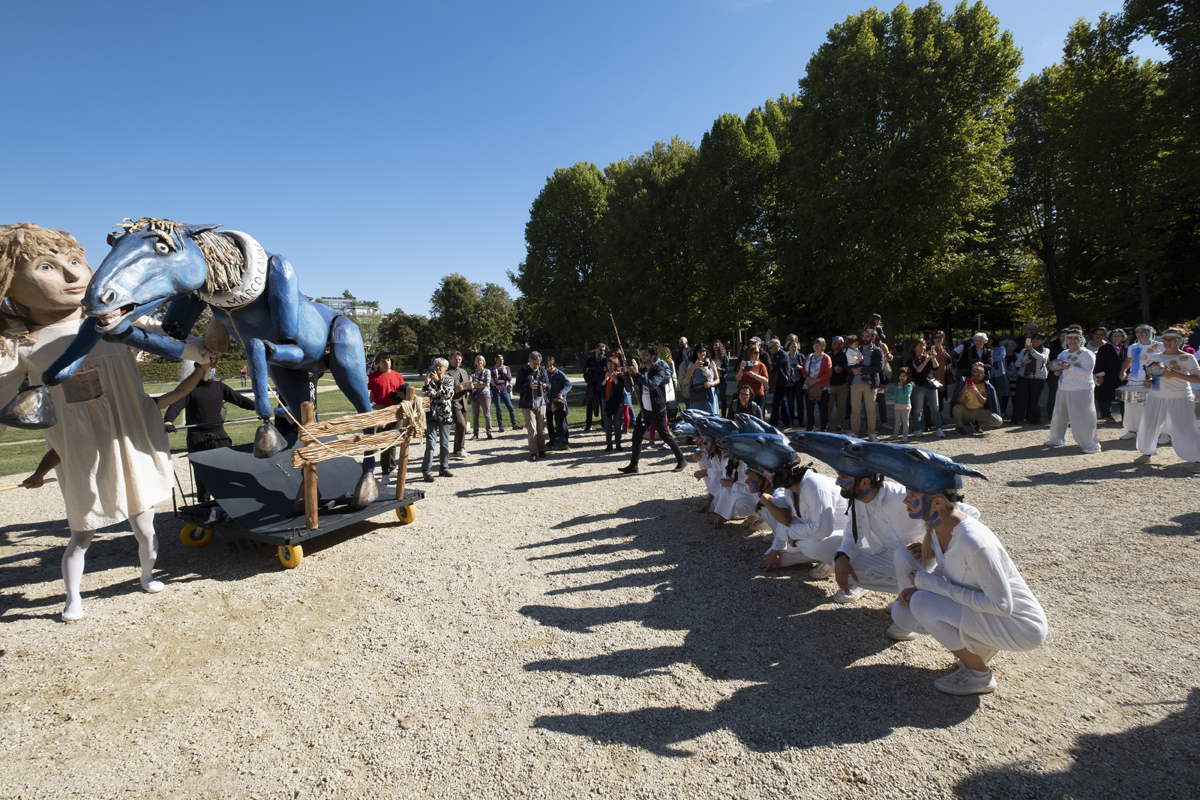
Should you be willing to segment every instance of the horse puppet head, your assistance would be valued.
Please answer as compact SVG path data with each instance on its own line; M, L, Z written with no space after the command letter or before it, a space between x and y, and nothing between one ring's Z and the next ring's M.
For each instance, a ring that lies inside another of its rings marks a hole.
M208 287L229 288L229 284L240 279L245 260L232 240L213 231L220 225L187 225L167 220L144 218L134 221L127 219L119 227L125 232L110 235L108 241L112 248L92 277L82 302L85 314L98 319L97 330L105 334L120 334L141 316L174 299Z

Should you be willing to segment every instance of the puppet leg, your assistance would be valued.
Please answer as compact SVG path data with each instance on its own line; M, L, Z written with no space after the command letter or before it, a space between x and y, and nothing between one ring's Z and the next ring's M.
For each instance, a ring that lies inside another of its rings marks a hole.
M63 621L74 621L83 617L82 600L80 591L82 575L84 570L86 551L94 535L94 531L78 531L72 530L62 560L62 571L67 597L62 616Z
M194 295L190 294L182 298L178 298L171 302L163 319L162 328L168 335L178 340L185 340L207 306L207 304Z
M246 347L252 387L255 397L255 412L263 421L256 431L253 452L255 458L268 458L282 451L286 446L286 441L272 422L273 417L271 400L268 388L268 373L265 344L262 339L253 338L246 342Z
M129 521L138 544L138 548L141 571L140 581L144 590L151 593L161 592L164 587L162 583L154 579L152 572L157 556L157 538L153 523L155 512L152 508L130 517Z
M278 341L282 344L296 344L299 340L299 294L298 279L290 263L282 256L274 255L269 258L267 287L268 303L274 323L278 332Z

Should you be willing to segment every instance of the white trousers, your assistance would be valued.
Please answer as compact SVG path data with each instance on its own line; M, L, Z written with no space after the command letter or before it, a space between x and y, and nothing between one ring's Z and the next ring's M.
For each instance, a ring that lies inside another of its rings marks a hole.
M1095 406L1093 390L1081 389L1064 391L1060 389L1057 394L1052 418L1048 443L1054 446L1065 446L1068 425L1070 426L1072 437L1085 453L1099 452L1101 448L1097 432L1097 414Z
M756 497L744 489L735 487L720 487L719 491L709 509L726 520L746 517L754 514L756 503Z
M795 547L787 546L780 552L780 564L783 568L798 564L814 562L832 564L842 540L842 532L838 531L822 539L798 540Z
M867 550L860 550L851 561L851 566L857 578L850 578L850 584L872 591L896 595L898 586L895 565L895 554L887 551L879 554L874 554Z
M988 662L998 651L977 644L968 646L961 634L964 606L949 598L930 591L917 591L910 596L909 607L904 607L898 602L893 603L891 611L893 620L899 628L921 634L931 636L949 651L966 649Z
M1124 429L1135 433L1139 431L1141 420L1144 414L1145 403L1125 403L1122 419L1122 424ZM1166 419L1164 415L1158 434L1166 433Z
M1188 397L1165 399L1152 395L1146 401L1137 438L1137 449L1146 456L1156 453L1158 433L1161 426L1171 437L1171 444L1177 456L1188 462L1200 462L1200 427L1195 417L1195 403Z

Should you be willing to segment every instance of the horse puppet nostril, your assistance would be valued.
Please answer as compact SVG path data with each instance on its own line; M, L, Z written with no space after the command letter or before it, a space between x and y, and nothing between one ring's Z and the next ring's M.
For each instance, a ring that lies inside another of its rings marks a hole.
M100 297L101 301L105 304L111 304L116 298L116 292L113 290L108 290Z

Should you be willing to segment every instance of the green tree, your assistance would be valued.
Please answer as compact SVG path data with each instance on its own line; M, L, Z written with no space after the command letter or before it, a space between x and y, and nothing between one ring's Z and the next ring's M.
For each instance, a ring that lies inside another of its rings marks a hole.
M692 209L688 201L688 171L696 163L697 151L694 145L674 137L669 143L658 142L646 153L609 164L604 173L608 185L607 208L599 226L599 251L601 298L615 314L627 348L638 338L671 340L689 331L699 318L696 297L698 271L689 250Z
M597 260L597 229L604 214L607 190L605 175L593 164L581 162L567 168L556 169L533 202L525 232L527 255L509 279L525 299L524 311L529 321L559 341L581 343L586 338L600 335L607 320L604 309L602 281Z
M512 299L504 288L494 283L488 283L481 287L477 287L478 301L479 339L476 343L482 348L486 343L497 349L506 349L512 344L516 330L516 310Z
M993 267L991 209L1003 195L1007 166L1002 151L1010 114L1005 101L1016 88L1021 59L1011 37L981 3L961 3L947 16L936 2L911 11L902 3L889 14L871 8L834 27L808 64L796 110L789 177L791 213L783 284L807 305L813 318L827 324L851 324L877 308L891 325L925 320L932 310L966 302L972 277Z
M442 278L430 301L431 309L434 313L434 324L448 345L464 350L470 350L479 339L480 323L478 312L479 299L476 287L460 274L454 273Z

